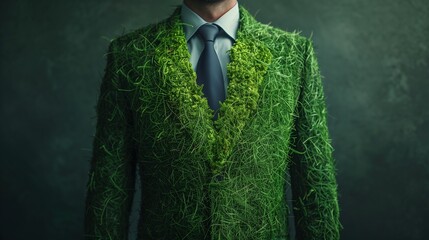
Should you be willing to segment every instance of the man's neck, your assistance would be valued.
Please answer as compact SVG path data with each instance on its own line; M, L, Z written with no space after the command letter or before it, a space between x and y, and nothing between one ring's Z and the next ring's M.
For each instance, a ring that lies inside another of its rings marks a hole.
M214 22L227 12L232 8L234 7L237 2L237 0L222 0L210 3L211 2L207 2L200 0L184 0L184 4L206 21L209 22Z

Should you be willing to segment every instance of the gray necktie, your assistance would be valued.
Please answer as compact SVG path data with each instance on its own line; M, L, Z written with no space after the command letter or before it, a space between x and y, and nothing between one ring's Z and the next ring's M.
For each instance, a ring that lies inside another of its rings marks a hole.
M197 82L199 85L204 84L203 88L203 92L207 98L210 108L215 111L214 115L213 120L217 120L218 116L218 110L220 106L219 100L220 101L224 102L225 98L224 84L222 71L220 63L217 55L214 49L214 41L219 31L219 27L214 24L207 24L207 23L198 28L198 33L204 42L204 49L201 54L198 62L196 71L197 75Z

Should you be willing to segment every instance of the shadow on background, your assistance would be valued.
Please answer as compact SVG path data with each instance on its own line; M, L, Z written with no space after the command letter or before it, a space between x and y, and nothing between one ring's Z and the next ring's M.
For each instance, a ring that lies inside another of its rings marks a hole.
M299 30L308 37L312 34L324 81L328 112L328 122L337 162L341 221L344 226L341 237L346 240L377 239L428 239L429 193L429 111L427 98L429 85L429 3L425 0L328 0L324 1L296 0L280 0L250 1L239 1L262 22L290 31ZM110 38L160 20L168 16L181 0L67 1L1 1L0 20L1 138L0 239L81 239L83 232L83 210L92 139L95 129L95 103L105 63L104 55ZM138 212L134 209L132 223L136 222Z

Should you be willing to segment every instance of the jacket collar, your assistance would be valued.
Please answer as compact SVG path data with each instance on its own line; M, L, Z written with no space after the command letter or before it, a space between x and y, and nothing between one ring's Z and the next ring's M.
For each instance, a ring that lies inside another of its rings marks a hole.
M160 82L167 92L171 106L181 124L191 135L193 141L197 145L203 143L212 145L210 156L210 161L213 173L218 174L228 162L233 148L236 144L244 128L253 120L258 104L260 87L272 58L271 54L267 46L256 37L259 24L241 4L239 8L240 13L239 26L236 40L230 51L230 61L227 67L227 74L229 81L227 98L220 106L218 119L213 122L213 111L209 106L200 86L196 82L197 77L189 60L190 56L183 28L184 23L180 19L180 6L177 7L171 16L158 26L158 34L159 44L156 48L155 61L158 66Z

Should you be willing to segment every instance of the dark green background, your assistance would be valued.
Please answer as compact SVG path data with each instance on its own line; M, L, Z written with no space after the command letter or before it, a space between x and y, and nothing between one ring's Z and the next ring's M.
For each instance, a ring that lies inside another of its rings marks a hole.
M329 116L328 121L335 151L334 156L337 162L341 221L344 226L341 239L429 239L429 109L427 105L429 96L429 0L326 0L322 1L298 0L273 0L255 1L241 0L242 4L261 21L288 30L301 30L303 35L313 37L324 81ZM19 1L1 1L0 5L1 143L0 239L80 239L83 232L83 210L92 139L95 128L95 105L105 62L104 54L110 38L167 17L181 0L100 0L76 1L23 0Z

